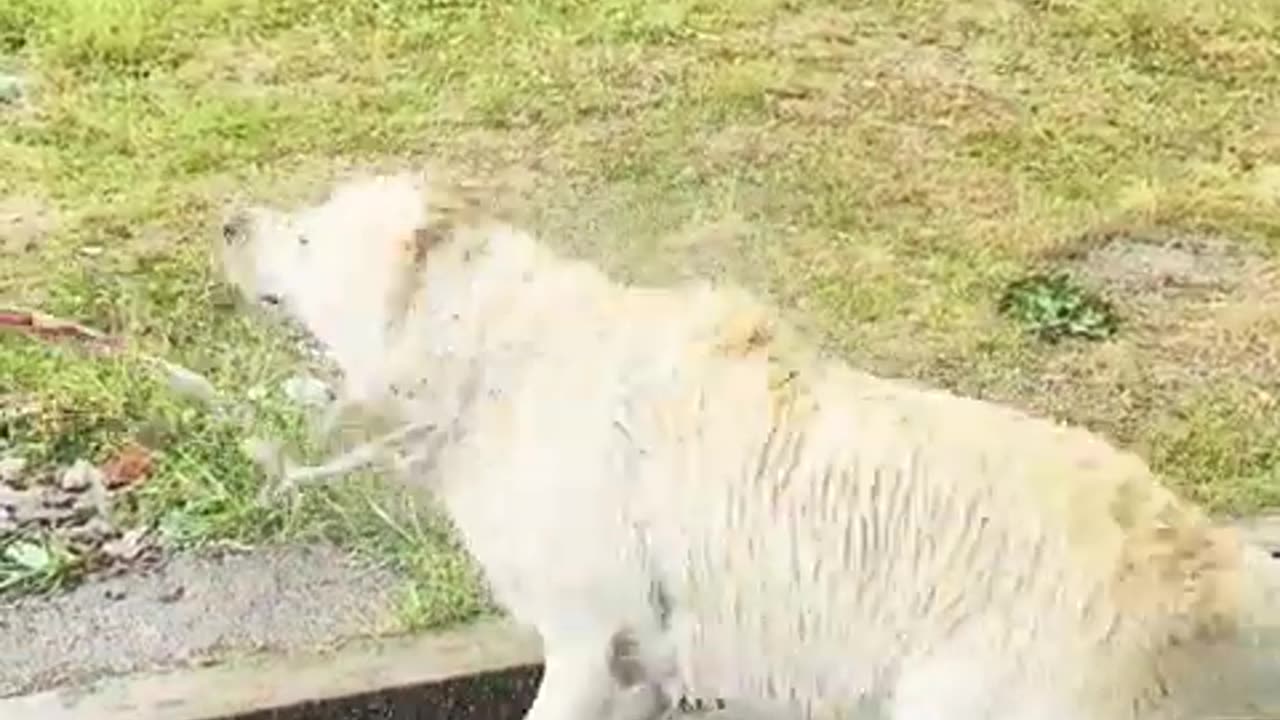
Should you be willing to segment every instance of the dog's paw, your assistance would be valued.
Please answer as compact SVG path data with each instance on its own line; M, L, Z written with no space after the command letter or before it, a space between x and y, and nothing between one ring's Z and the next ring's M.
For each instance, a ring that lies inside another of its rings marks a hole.
M278 441L255 437L251 437L244 441L242 448L245 453L262 472L264 480L255 500L261 506L275 505L283 497L291 495L297 486L291 479L291 473L295 470L294 465L285 455L282 444Z

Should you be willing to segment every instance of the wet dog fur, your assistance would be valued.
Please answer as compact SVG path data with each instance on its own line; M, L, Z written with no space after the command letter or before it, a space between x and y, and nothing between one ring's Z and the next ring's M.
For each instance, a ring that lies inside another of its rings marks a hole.
M504 608L543 637L547 671L529 719L590 720L615 715L657 716L678 696L758 699L796 717L825 717L872 705L902 720L1172 720L1249 695L1247 684L1268 666L1251 647L1275 616L1276 585L1269 561L1166 490L1140 459L1083 430L900 380L875 377L815 353L767 307L739 289L702 283L665 287L624 286L584 261L566 258L426 173L402 173L349 179L321 203L293 210L249 209L227 221L220 241L224 274L245 296L301 323L333 353L343 373L345 400L393 424L433 423L449 435L405 478L440 499ZM662 698L622 713L619 697L644 686L662 687ZM621 632L635 659L619 665Z

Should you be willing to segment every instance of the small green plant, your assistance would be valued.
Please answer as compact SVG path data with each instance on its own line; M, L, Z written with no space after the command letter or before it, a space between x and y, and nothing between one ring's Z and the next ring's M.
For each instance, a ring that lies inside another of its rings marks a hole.
M1071 337L1093 340L1103 340L1115 334L1118 324L1117 315L1109 302L1077 284L1066 272L1059 271L1051 273L1038 273L1015 280L1007 285L997 307L1004 316L1011 317L1026 327L1040 339L1052 343Z
M74 576L78 570L77 558L65 548L56 543L30 540L16 540L0 547L0 593L16 587L23 587L30 590L55 589Z

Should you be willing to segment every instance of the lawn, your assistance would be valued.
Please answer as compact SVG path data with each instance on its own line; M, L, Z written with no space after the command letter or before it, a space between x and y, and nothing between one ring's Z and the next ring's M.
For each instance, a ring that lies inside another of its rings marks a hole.
M831 348L874 371L920 379L1084 424L1143 454L1182 492L1221 514L1255 513L1280 505L1280 280L1273 268L1280 242L1280 4L1267 0L694 1L162 0L8 0L0 5L0 70L22 84L0 107L0 306L38 309L124 338L130 350L110 357L0 334L0 454L23 456L34 474L85 459L101 464L138 445L155 459L146 477L114 508L128 526L154 527L169 548L329 536L407 569L406 608L422 626L450 622L483 609L472 571L439 521L403 512L405 499L367 479L271 507L254 502L262 479L240 444L252 433L302 438L301 411L283 396L280 383L311 362L293 337L239 311L211 273L209 249L221 212L237 199L306 199L344 169L434 163L500 189L522 221L563 251L591 257L625 279L668 280L688 273L729 277L773 298ZM0 583L13 593L52 587L76 577L85 559L39 532L0 533ZM249 413L230 418L172 392L145 355L162 357L203 374Z

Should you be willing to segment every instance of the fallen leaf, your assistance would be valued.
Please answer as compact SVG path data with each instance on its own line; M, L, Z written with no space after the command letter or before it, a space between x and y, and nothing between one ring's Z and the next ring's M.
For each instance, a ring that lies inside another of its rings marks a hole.
M101 468L106 479L106 486L110 489L117 489L127 485L132 485L149 476L153 468L152 454L149 449L136 443L128 443L117 451L115 455L105 463Z
M46 548L31 542L22 541L12 544L6 549L4 554L5 558L29 571L38 572L46 570L53 561L52 556Z

